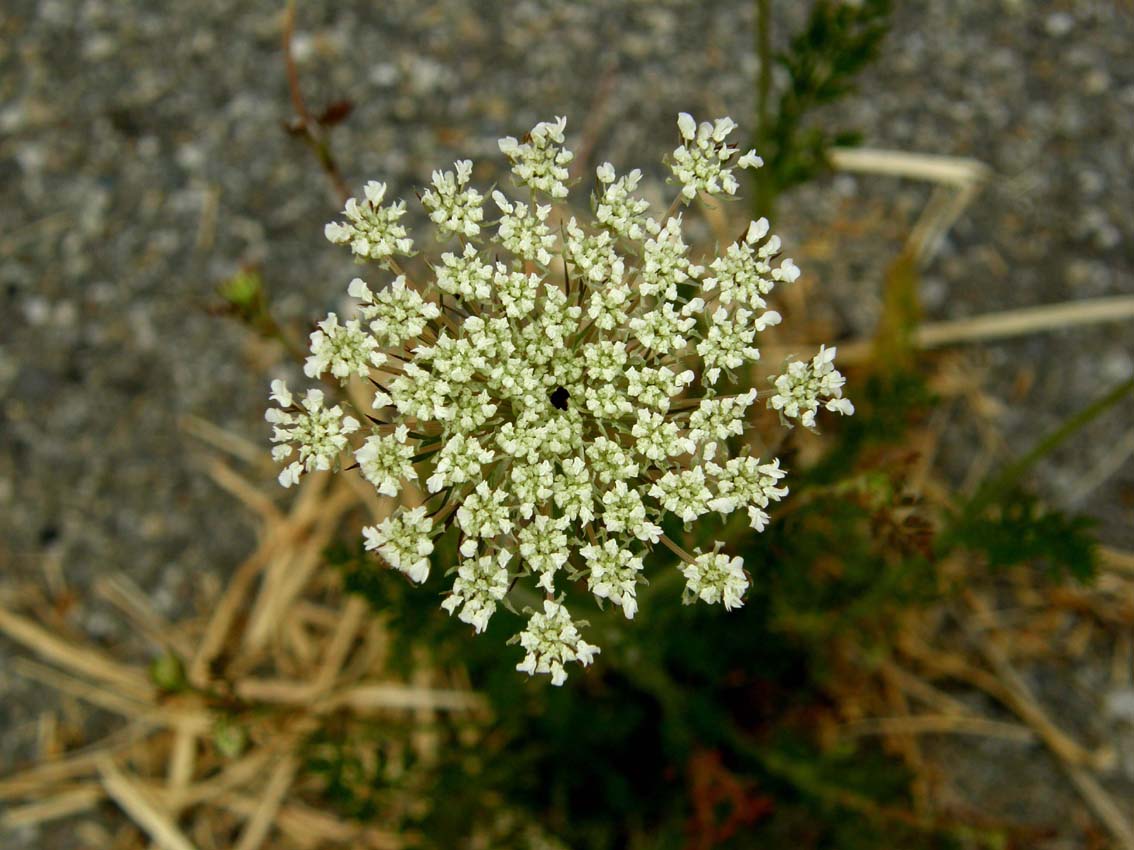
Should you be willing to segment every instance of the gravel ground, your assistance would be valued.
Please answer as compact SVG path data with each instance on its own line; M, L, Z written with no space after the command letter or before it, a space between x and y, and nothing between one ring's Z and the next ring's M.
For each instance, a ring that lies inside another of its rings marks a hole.
M279 2L198 0L189 7L145 0L7 0L0 21L0 301L6 319L0 337L0 569L7 578L31 578L52 562L81 598L98 575L125 571L171 616L209 575L222 577L253 543L251 523L206 477L178 420L190 413L262 443L266 369L274 353L207 311L215 285L245 265L261 268L282 319L304 321L336 305L351 274L350 260L321 237L335 204L304 148L280 130L290 111L279 54ZM1134 290L1134 16L1117 1L960 0L946 4L903 1L883 57L864 77L861 92L826 112L831 121L860 129L869 146L978 157L994 169L990 186L953 231L924 280L923 299L932 320ZM496 159L495 139L561 113L620 169L653 163L672 141L674 113L730 114L747 125L757 64L752 52L752 3L643 0L599 3L386 0L303 7L294 48L313 107L345 96L357 109L333 140L351 186L376 176L404 196L457 155ZM1134 373L1134 325L1064 331L985 347L974 361L1005 408L998 421L1010 447L1025 446L1109 386ZM842 176L806 187L783 203L780 229L788 246L816 237L816 226L859 204L891 225L848 247L821 272L831 321L847 335L868 332L878 311L878 280L901 229L925 201L926 188L897 180ZM1134 546L1134 466L1115 449L1131 443L1129 403L1046 463L1037 479L1045 495L1099 516L1104 539ZM28 754L36 712L52 697L0 669L0 771ZM75 627L99 640L121 640L119 621L91 604ZM963 470L971 430L958 427L949 457ZM1118 469L1100 487L1083 492L1083 477L1108 465ZM778 2L781 27L801 18L800 3ZM37 847L34 834L14 838Z

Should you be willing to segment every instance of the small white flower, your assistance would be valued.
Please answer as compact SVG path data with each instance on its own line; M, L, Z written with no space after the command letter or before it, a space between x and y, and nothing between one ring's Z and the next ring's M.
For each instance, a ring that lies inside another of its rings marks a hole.
M693 314L678 313L670 302L662 302L658 307L642 316L631 319L629 325L639 342L648 348L662 355L682 350L686 347L688 335L697 323Z
M461 506L456 512L457 522L464 534L470 538L490 539L511 531L513 527L506 492L491 489L487 481L481 481L473 491L466 495Z
M708 488L704 469L700 466L678 472L670 471L661 477L650 489L650 495L658 500L666 510L677 515L685 522L691 522L709 511L713 495Z
M506 137L499 140L499 149L512 163L512 172L521 183L558 199L565 198L569 192L565 183L569 176L567 166L573 159L573 153L563 147L566 117L557 117L554 122L540 122L530 132L522 144L513 137Z
M407 444L408 428L402 424L391 434L370 436L354 454L364 477L375 486L379 493L396 498L400 490L402 480L413 480L418 477L411 461L415 451L414 445Z
M624 261L617 253L614 246L614 240L609 232L603 231L590 235L586 234L579 226L576 220L573 216L567 223L564 253L568 261L574 266L576 274L592 286L617 284L622 280L624 273Z
M584 666L589 666L600 649L583 640L567 609L561 604L551 600L544 600L542 612L533 612L526 627L519 637L519 641L526 653L525 657L517 666L516 670L533 675L538 673L551 675L551 685L560 686L565 682L567 677L564 665L575 660Z
M579 550L589 570L588 588L596 597L605 598L622 607L626 619L633 619L637 609L636 586L643 570L643 558L619 546L615 540L608 539L601 545L586 545Z
M606 485L618 480L626 480L636 478L639 473L639 466L628 452L618 443L603 436L597 436L586 448L586 456L591 468L600 482Z
M591 383L611 382L622 373L627 361L626 343L620 341L612 340L602 340L585 345L583 349L583 356L587 378Z
M442 253L442 265L435 269L437 286L441 291L471 300L488 301L492 294L491 282L494 274L493 265L481 262L478 250L471 244L466 244L460 257L453 253Z
M567 519L587 523L594 519L593 506L594 490L585 461L580 457L573 457L561 463L561 474L556 476L552 487L555 503Z
M728 117L717 119L714 123L703 122L698 126L689 113L680 113L678 124L683 143L673 151L670 166L674 176L682 186L681 193L686 202L693 200L699 190L711 195L725 194L734 195L739 186L728 164L739 149L727 145L725 141L735 127L735 123ZM749 151L737 164L743 167L755 167L762 163L753 151Z
M376 295L372 293L366 283L360 278L353 279L347 293L360 301L359 314L368 326L378 343L388 348L396 348L406 340L418 337L424 330L429 322L438 318L441 312L436 304L424 300L418 292L407 286L405 277L400 275Z
M493 402L487 390L476 391L475 388L461 387L452 404L453 414L446 424L448 433L468 435L485 427L498 411L498 405Z
M512 203L498 190L492 193L493 199L503 213L498 224L498 236L502 245L518 257L522 259L533 261L545 266L551 263L552 256L549 249L555 247L556 239L545 222L552 207L534 204L534 209L521 202Z
M748 362L754 362L760 358L759 350L753 345L756 332L779 322L779 314L769 311L754 319L751 311L741 308L730 314L724 307L718 307L714 314L707 334L697 346L697 351L701 356L706 367L705 375L708 384L716 384L722 370L733 370Z
M691 262L686 255L688 248L682 237L682 217L678 215L667 220L663 226L650 219L646 225L652 236L644 242L644 256L639 287L642 294L655 296L666 301L671 301L678 296L677 286L697 278L704 272L704 268Z
M554 593L554 573L567 562L569 556L568 539L565 531L569 521L566 517L555 519L545 515L537 515L534 519L520 530L517 535L520 555L533 571L539 574L538 585L549 593Z
M394 379L390 385L390 395L395 406L402 415L426 421L433 420L451 420L454 415L449 396L452 389L448 381L437 377L431 372L411 362L404 365L403 374Z
M331 312L310 336L310 354L304 365L304 373L309 377L314 378L328 371L343 382L352 375L367 377L371 367L381 367L387 360L386 355L380 351L377 340L363 331L358 320L349 320L343 325L339 325L337 315Z
M663 414L653 411L639 410L631 433L637 440L635 448L645 458L656 463L687 453L692 453L696 447L692 440L681 434L677 424L664 418Z
M544 446L548 429L538 411L531 410L524 413L514 422L506 422L496 434L496 444L506 454L518 460L525 460L530 464L536 463L544 453Z
M727 611L743 606L743 595L749 585L749 580L743 569L743 560L739 557L729 558L726 554L697 552L693 563L683 563L680 570L686 581L685 593L687 602L693 599L699 599L710 604L722 603Z
M596 194L593 200L596 219L599 223L626 238L637 241L643 237L645 222L645 214L649 208L649 202L633 195L641 180L642 172L638 169L634 169L622 177L617 179L613 166L609 163L604 163L595 170L601 189L601 194Z
M614 283L604 288L593 290L590 295L587 302L587 314L593 321L596 327L602 330L610 331L625 323L628 318L627 307L632 298L632 290L626 283Z
M545 460L536 464L522 463L514 463L511 471L512 491L517 500L517 509L525 519L531 519L536 507L549 501L552 497L554 492L551 486L554 471L550 461Z
M538 275L508 270L503 263L497 262L493 280L494 289L507 316L516 319L521 319L528 315L535 307L541 281Z
M746 411L756 399L757 392L753 389L746 393L733 396L703 398L698 407L691 414L689 420L689 438L699 445L703 446L703 455L706 460L711 460L715 457L719 442L734 436L740 436L744 433Z
M362 532L367 551L376 551L394 568L408 575L410 579L422 584L428 577L430 567L429 556L433 551L432 537L433 533L432 520L428 517L424 505L399 512L385 519L376 527L364 527Z
M665 412L669 410L670 399L678 395L694 380L695 376L691 369L676 374L666 366L655 369L647 367L640 369L631 366L626 373L628 385L627 394L643 405Z
M462 160L455 163L455 172L434 171L432 175L432 189L427 189L422 195L421 200L431 219L443 232L460 235L471 238L478 235L483 217L483 196L474 188L466 188L472 171L472 161Z
M736 163L737 167L751 169L758 169L764 165L762 158L757 155L753 148L738 158Z
M347 436L360 428L359 422L352 417L344 415L340 406L324 407L324 394L318 389L308 389L299 408L293 409L293 398L284 381L274 381L272 397L283 405L284 400L290 403L280 408L269 408L265 414L266 420L274 426L272 441L277 444L272 453L273 459L279 462L291 456L293 450L298 450L298 459L287 466L279 475L279 482L286 487L296 484L303 473L318 470L329 470L347 445Z
M729 459L722 468L714 463L707 463L707 473L717 478L717 496L708 504L711 509L726 515L747 506L751 526L758 531L763 531L770 518L765 510L771 502L782 500L788 493L788 489L776 486L787 474L780 468L778 459L766 464L761 463L760 459L746 455Z
M430 493L436 493L448 486L480 480L482 467L494 460L495 454L492 450L484 448L477 438L458 433L447 439L439 454L433 474L427 481L427 488Z
M769 227L767 220L762 218L751 223L744 239L728 246L724 255L714 260L709 267L711 274L703 279L703 289L707 291L718 289L721 303L730 304L736 301L752 310L763 310L767 306L763 297L772 291L776 281L793 282L799 277L799 270L790 258L784 259L778 268L773 268L771 262L780 252L780 239L774 235L765 241Z
M365 200L361 202L355 198L351 198L346 202L344 213L347 221L327 223L324 234L328 240L337 244L349 244L353 253L361 257L377 260L384 260L396 254L408 255L412 252L413 244L404 227L398 223L405 212L405 204L401 200L385 207L380 206L386 191L386 184L373 181L367 183L364 190Z
M834 367L835 349L822 346L810 363L795 361L789 364L787 372L774 379L776 393L769 401L769 407L778 410L785 419L799 419L804 426L813 429L815 425L815 415L821 403L828 411L849 415L855 413L851 400L841 397L845 379Z
M473 626L477 633L483 632L496 609L496 604L506 596L510 581L507 565L512 555L506 550L500 550L494 555L487 555L474 559L465 559L459 566L451 595L442 602L442 607L451 614L459 607L458 619Z
M661 528L648 520L645 507L638 491L629 488L625 480L617 480L602 496L603 511L602 520L607 531L613 533L628 532L640 540L657 543L661 534Z

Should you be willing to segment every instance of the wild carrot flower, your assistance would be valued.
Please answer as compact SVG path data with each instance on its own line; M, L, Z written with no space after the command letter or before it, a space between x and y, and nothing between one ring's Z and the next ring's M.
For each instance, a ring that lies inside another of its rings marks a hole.
M668 159L680 192L669 210L658 217L638 194L640 170L618 176L609 162L596 169L590 222L555 208L569 193L564 118L539 124L521 140L500 140L523 199L492 190L496 219L486 218L485 195L470 185L473 163L459 160L451 172L435 171L420 200L447 245L425 274L410 275L396 259L413 253L401 202L385 204L386 185L372 181L325 235L378 267L371 284L357 277L348 286L357 314L343 321L331 313L312 335L306 374L340 381L363 378L374 384L372 405L349 416L313 388L298 402L282 382L273 383L274 456L281 462L298 453L279 478L286 487L308 471L354 464L381 495L395 498L409 485L426 501L362 530L366 548L419 584L428 580L437 537L453 534L460 555L443 608L482 633L501 608L524 599L516 583L527 582L546 596L516 639L526 653L516 668L563 683L569 662L589 665L600 649L586 642L563 602L567 586L577 586L635 616L646 554L661 544L680 557L685 600L740 607L749 581L741 559L718 552L685 551L662 530L667 516L686 523L743 510L758 532L769 522L768 508L787 494L779 461L755 458L743 444L758 392L743 385L743 370L760 358L760 335L782 319L765 301L776 285L794 282L800 273L761 218L716 257L695 257L686 242L679 208L699 195L729 196L739 188L734 169L760 167L760 158L727 144L735 124L727 118L699 125L685 113L678 117L679 145ZM831 350L823 348L810 363L792 363L776 380L770 407L813 428L817 409L852 414Z

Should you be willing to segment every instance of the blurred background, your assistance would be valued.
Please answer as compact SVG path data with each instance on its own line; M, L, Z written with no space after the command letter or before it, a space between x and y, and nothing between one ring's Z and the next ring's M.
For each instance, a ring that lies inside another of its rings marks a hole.
M585 847L1134 847L1134 570L1134 407L1134 324L1118 299L1110 321L1077 322L1075 307L1134 293L1134 12L1120 0L845 3L657 0L298 4L289 49L317 135L350 191L375 178L404 198L457 157L479 160L477 183L503 179L495 140L561 114L581 164L644 169L647 197L666 195L660 155L674 146L676 112L733 117L761 148L776 182L746 188L805 272L801 347L832 340L858 351L847 385L863 423L792 448L795 467L812 470L795 508L766 538L732 543L770 569L741 615L728 621L671 607L618 634L611 660L557 693L514 675L498 634L476 640L435 615L435 596L408 594L350 552L353 531L324 541L329 594L361 589L396 646L448 691L487 695L468 720L395 711L377 721L340 717L294 734L302 805L383 833L349 833L354 846ZM287 14L281 3L6 0L0 22L0 602L25 619L0 621L0 774L60 756L118 728L115 716L15 664L43 636L19 629L24 621L139 665L177 657L178 639L148 641L106 587L130 587L158 626L200 617L265 535L262 517L219 486L213 451L244 462L242 479L288 510L253 446L267 454L266 390L269 378L298 372L237 290L244 284L297 339L314 319L339 306L354 266L321 235L342 202L296 125L282 45ZM4 847L178 846L140 826L129 804L67 775L60 818L26 815L49 792L0 784ZM955 184L863 165L878 150L941 156L972 179ZM961 319L1052 304L1025 332L949 336ZM970 189L924 254L909 255L919 221ZM249 828L222 820L191 834L194 846L236 847ZM161 773L170 752L102 769ZM918 324L945 329L932 354L910 339ZM921 686L902 678L901 651L920 662ZM262 846L316 846L283 829ZM208 707L243 730L252 721L214 700ZM164 698L184 692L179 675L153 682ZM190 809L152 800L174 823Z

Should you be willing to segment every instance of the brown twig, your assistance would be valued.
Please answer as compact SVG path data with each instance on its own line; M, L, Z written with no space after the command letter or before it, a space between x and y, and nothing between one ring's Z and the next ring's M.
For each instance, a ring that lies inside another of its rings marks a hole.
M287 126L288 131L302 139L313 152L341 203L345 202L351 197L351 193L333 156L323 127L311 117L301 91L299 76L292 49L295 21L295 0L288 0L285 10L282 32L282 49L290 97L294 114Z

